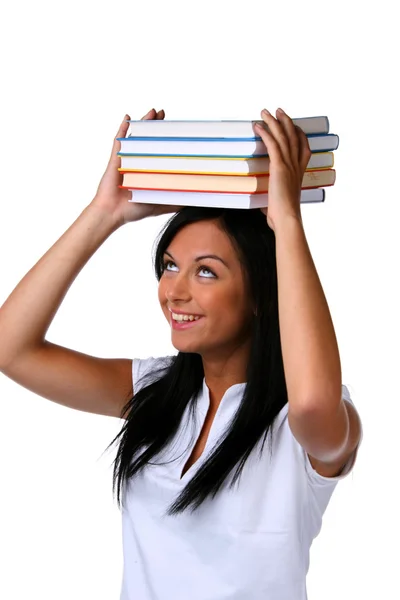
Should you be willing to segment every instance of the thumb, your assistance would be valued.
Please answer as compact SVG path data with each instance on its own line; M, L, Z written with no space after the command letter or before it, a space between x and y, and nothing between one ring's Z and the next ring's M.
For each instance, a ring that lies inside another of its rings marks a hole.
M121 123L116 135L114 139L112 150L110 158L110 162L114 162L118 163L121 158L116 155L120 150L121 145L117 138L121 138L126 137L127 132L129 128L130 117L127 113Z
M305 133L301 129L301 128L295 125L297 135L299 142L299 159L301 174L302 179L305 172L310 159L312 155L309 145L308 139Z
M157 216L170 213L175 213L180 211L183 207L184 206L176 205L154 205L153 213L152 211L153 216Z

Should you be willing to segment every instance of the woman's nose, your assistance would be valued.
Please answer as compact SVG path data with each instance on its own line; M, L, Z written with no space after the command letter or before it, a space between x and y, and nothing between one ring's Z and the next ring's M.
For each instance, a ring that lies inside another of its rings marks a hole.
M183 277L174 277L174 281L169 281L165 291L166 298L171 302L182 300L187 301L190 297L190 292L189 287Z

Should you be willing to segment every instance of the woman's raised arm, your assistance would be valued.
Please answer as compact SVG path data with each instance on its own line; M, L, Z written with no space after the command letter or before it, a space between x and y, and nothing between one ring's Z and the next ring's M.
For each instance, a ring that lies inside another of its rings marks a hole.
M39 395L72 408L89 412L120 417L122 408L132 394L132 360L99 358L87 355L49 342L45 338L48 329L70 286L89 259L112 233L125 223L140 220L148 216L177 211L177 207L140 204L128 202L132 192L119 188L123 176L117 171L121 161L117 155L119 143L116 138L125 137L129 125L126 114L114 140L111 155L105 172L101 180L95 197L68 229L30 270L17 285L0 309L0 372ZM143 119L163 119L163 111L156 113L152 109Z

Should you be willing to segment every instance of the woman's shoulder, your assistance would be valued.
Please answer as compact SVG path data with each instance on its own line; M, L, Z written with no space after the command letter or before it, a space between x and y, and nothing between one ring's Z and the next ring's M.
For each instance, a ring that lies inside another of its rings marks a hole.
M152 356L144 358L133 358L132 363L132 371L133 385L134 393L138 391L142 384L148 384L162 376L163 372L168 369L176 355L168 355L157 357Z

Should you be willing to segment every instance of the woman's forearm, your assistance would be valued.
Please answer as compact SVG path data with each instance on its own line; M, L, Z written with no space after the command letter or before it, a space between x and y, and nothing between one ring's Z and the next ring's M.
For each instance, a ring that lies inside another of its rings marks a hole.
M276 253L278 280L278 295L279 317L282 351L289 401L293 409L314 408L331 406L333 411L339 404L341 399L341 364L335 332L327 302L308 245L302 223L295 219L289 218L280 224L275 233L276 241Z
M5 365L12 361L15 356L29 348L42 344L47 331L57 311L69 288L83 267L100 246L119 226L108 212L90 203L67 230L29 271L18 284L0 308L0 365Z

